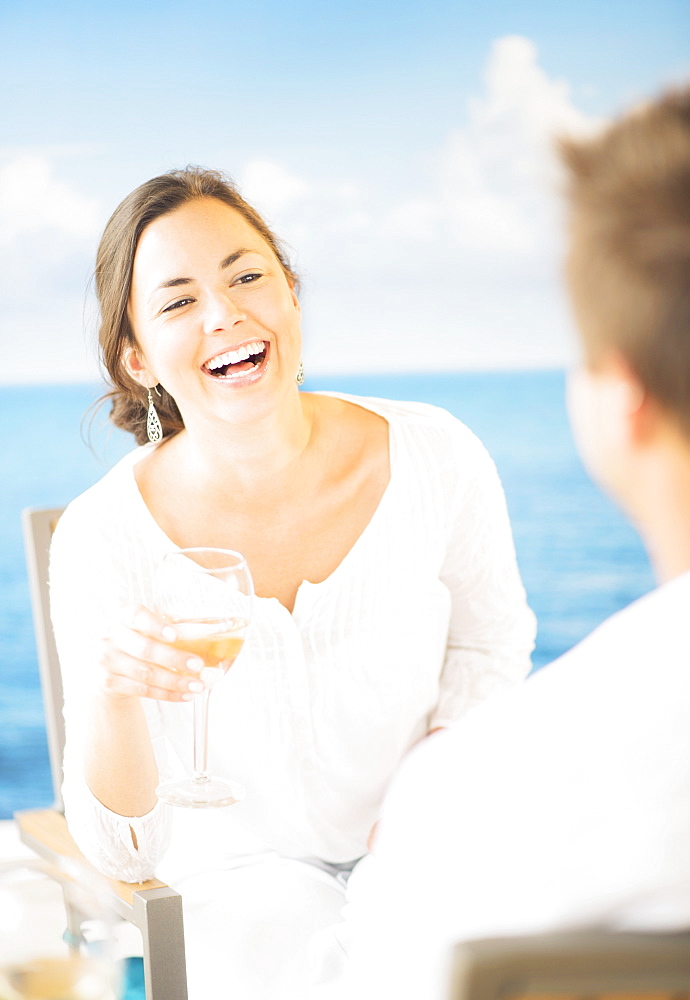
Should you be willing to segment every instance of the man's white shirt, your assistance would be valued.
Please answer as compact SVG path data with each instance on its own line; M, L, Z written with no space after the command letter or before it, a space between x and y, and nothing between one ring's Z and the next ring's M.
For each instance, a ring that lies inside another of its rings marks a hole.
M387 797L375 851L353 872L344 920L329 940L315 941L316 997L346 997L350 1000L445 1000L449 949L458 940L596 925L618 928L670 928L690 926L690 572L669 582L608 620L573 650L516 688L481 705L450 729L429 738L408 756Z

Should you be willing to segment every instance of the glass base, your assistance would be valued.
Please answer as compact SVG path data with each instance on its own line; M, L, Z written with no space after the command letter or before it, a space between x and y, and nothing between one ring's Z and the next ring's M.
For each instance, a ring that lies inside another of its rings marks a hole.
M245 798L245 788L237 782L211 777L201 779L187 778L176 781L172 781L161 784L155 791L158 798L172 805L191 808L222 807L232 805Z

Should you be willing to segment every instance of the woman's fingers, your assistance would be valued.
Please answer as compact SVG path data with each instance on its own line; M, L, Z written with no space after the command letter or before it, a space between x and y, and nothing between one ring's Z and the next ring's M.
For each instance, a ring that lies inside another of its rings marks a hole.
M134 629L124 622L115 624L109 637L111 645L132 657L146 664L154 664L172 671L187 673L195 667L187 665L189 660L197 661L197 671L203 667L203 661L187 652L176 648L170 644L176 638L172 626L155 622L151 631L143 632L139 629Z
M189 700L205 688L198 675L189 671L179 672L129 656L111 645L109 641L105 639L101 664L103 669L102 686L107 693L117 695L147 697L161 700L178 701Z
M165 621L151 610L143 605L136 604L134 605L127 605L119 609L116 620L124 628L145 636L161 639L167 642L173 641L175 637L175 630L173 626Z
M205 688L199 674L203 666L203 660L171 645L176 636L174 627L166 623L148 609L141 606L132 606L121 609L109 634L103 641L101 664L103 673L102 684L105 691L113 695L146 697L162 700L175 701L188 700Z

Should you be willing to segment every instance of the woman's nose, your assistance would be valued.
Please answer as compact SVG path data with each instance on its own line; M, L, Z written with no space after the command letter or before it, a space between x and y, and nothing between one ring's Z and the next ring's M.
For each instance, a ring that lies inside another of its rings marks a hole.
M204 333L210 335L225 330L229 330L239 323L246 321L246 315L236 304L232 296L227 291L208 295L204 317Z

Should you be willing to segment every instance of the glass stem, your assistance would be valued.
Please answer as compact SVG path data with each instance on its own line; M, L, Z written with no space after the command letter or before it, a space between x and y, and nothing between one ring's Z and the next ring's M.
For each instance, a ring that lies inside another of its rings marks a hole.
M209 780L207 760L208 746L208 708L210 692L210 688L206 688L194 698L194 718L193 722L194 730L194 781L204 782Z

